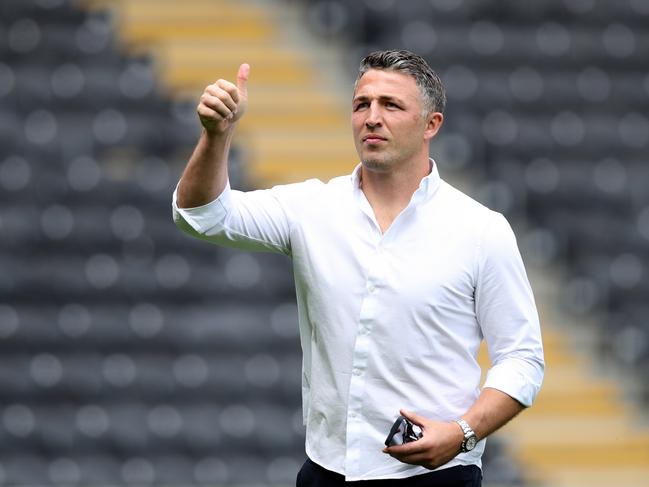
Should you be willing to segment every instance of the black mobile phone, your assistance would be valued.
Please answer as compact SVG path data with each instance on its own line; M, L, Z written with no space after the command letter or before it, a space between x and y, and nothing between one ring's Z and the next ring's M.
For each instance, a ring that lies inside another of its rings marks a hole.
M385 445L389 447L390 446L400 445L420 439L423 435L421 428L403 416L399 416L393 424L385 441Z

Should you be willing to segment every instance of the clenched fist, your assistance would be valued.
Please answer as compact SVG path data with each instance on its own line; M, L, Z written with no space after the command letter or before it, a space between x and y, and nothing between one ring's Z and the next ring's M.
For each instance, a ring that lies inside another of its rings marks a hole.
M237 74L236 85L226 80L220 79L213 84L207 86L200 99L197 110L201 123L206 131L211 134L224 133L238 121L245 113L247 106L247 85L250 69L249 64L241 64Z

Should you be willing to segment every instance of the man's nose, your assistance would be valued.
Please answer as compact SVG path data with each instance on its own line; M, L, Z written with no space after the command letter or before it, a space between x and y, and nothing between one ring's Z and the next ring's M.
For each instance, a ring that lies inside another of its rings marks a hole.
M376 126L381 125L382 121L380 110L376 104L372 103L369 108L367 113L367 117L365 123L368 128L371 128Z

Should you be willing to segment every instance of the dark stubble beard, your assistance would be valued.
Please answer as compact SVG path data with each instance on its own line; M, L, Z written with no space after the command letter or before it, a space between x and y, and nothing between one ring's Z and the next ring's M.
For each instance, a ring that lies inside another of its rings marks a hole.
M366 155L362 160L363 166L369 170L379 173L385 173L389 172L397 165L399 161L395 160L394 154L391 154L381 151L377 153L364 154Z
M372 171L379 172L388 172L392 166L391 161L387 162L379 159L373 158L367 158L362 161L364 167Z

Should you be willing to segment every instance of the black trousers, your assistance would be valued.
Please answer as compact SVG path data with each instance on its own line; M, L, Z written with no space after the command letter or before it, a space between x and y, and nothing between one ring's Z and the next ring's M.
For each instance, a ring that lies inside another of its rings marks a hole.
M344 480L344 476L325 469L308 458L297 475L296 487L341 487L345 486L356 487L480 487L482 483L482 474L480 468L474 465L468 466L457 466L437 471L402 479L391 479L369 480L349 482Z

